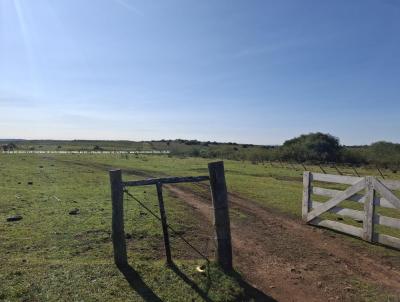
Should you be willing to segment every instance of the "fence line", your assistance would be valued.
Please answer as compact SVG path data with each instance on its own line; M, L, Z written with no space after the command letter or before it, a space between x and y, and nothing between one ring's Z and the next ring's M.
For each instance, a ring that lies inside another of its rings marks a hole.
M78 151L65 151L67 150L61 151L57 150L57 151L34 150L33 150L16 150L12 151L0 151L0 153L5 154L170 154L170 150L154 150L132 151L124 151L120 150L106 151L84 151L86 150Z
M295 165L298 165L301 170L305 171L310 170L311 167L315 167L315 170L321 171L324 174L331 174L327 170L328 168L333 169L339 175L355 176L360 177L360 170L357 170L357 168L372 170L376 170L377 172L376 174L381 176L384 180L385 178L384 170L390 170L396 174L398 169L400 173L400 167L395 169L391 169L386 167L379 167L381 166L371 164L359 165L348 163L315 163L293 162L281 162L267 161L273 167L277 167L298 170ZM284 166L284 163L289 164Z

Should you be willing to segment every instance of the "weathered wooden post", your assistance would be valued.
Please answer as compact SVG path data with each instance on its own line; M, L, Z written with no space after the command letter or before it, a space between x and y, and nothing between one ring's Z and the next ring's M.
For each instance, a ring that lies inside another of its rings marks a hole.
M311 191L312 173L308 171L304 171L303 174L303 191L302 210L302 217L305 222L307 222L307 216L310 210Z
M366 187L365 192L366 197L364 203L364 214L365 214L363 222L363 239L367 241L372 242L373 241L374 225L374 217L375 207L374 203L375 195L374 182L374 178L368 175L365 179L366 183Z
M361 177L360 176L358 172L354 166L352 166L352 168L355 173L357 177Z
M376 167L382 178L385 179L385 178L378 165L376 165Z
M335 163L333 163L335 170L340 174L338 175L342 175L344 174L340 171Z
M166 255L166 259L167 265L172 265L172 260L170 246L168 230L167 222L166 217L164 204L162 190L162 184L163 183L159 182L156 184L158 197L160 214L161 218L163 232L164 242L165 251Z
M321 165L320 163L319 166L319 167L324 174L326 174L326 172Z
M109 171L111 187L112 209L112 237L114 253L114 259L115 263L118 267L122 267L127 265L127 257L125 237L124 229L124 225L123 196L123 192L122 177L121 170L113 170Z
M228 195L226 185L224 169L224 165L222 161L219 162L209 163L208 167L212 194L212 199L214 211L214 226L215 230L217 247L216 252L216 258L217 262L224 270L228 271L232 270L232 248L231 241L230 222L228 204Z

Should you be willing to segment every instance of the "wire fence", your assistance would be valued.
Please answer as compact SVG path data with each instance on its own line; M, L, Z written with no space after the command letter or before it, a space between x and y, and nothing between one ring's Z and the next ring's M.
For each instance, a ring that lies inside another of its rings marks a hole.
M297 171L306 170L314 172L320 172L324 174L333 174L355 176L360 177L363 175L376 175L382 177L383 179L389 174L396 174L398 170L394 168L390 169L386 167L382 167L378 165L358 165L347 163L314 163L294 162L272 161L268 161L261 164L268 165L275 168L292 169Z
M168 229L174 233L174 235L180 239L188 246L200 256L209 264L210 261L206 255L205 255L194 246L185 238L181 235L171 226L167 223L167 225ZM162 221L161 217L160 217L155 213L140 200L133 195L126 189L124 189L124 193L139 204L142 207L147 211L155 218L159 221L161 222Z

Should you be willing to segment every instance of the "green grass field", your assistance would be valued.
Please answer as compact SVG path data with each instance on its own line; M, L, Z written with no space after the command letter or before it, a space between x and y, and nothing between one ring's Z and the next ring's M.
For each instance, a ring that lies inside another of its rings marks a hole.
M129 204L126 218L126 231L131 233L135 247L129 249L129 261L146 286L133 291L113 263L112 248L110 237L111 210L108 175L103 167L91 166L92 161L82 158L26 156L1 156L0 161L1 196L0 201L0 253L1 257L0 282L0 300L11 301L61 301L96 301L101 300L140 301L140 293L147 297L157 297L166 301L174 301L178 295L184 301L200 300L203 294L216 301L231 301L244 294L234 277L225 276L216 266L211 266L210 277L196 272L195 267L205 262L196 258L179 260L179 253L176 258L178 267L184 275L191 279L196 286L196 291L176 273L164 266L162 251L162 241L161 228L156 220L144 215L142 210L134 203ZM171 197L167 196L168 219L184 234L193 224L186 212L183 204L175 202ZM146 197L151 208L156 212L155 199L155 192L148 190ZM6 217L17 214L23 215L23 220L16 222L6 222ZM69 210L79 207L80 215L69 215ZM144 200L143 190L134 194ZM134 273L130 272L136 284L140 284ZM174 245L177 239L171 238ZM88 167L81 163L89 163ZM114 159L108 159L112 164Z
M205 262L186 248L178 238L172 236L173 254L179 268L175 271L164 266L161 228L158 222L147 214L134 202L126 203L126 231L132 239L128 240L129 260L133 269L126 273L126 279L113 264L111 237L111 205L109 187L108 170L112 168L122 168L124 180L142 179L144 175L156 177L169 175L174 176L207 175L207 164L210 160L198 158L181 158L164 156L104 155L16 155L0 154L0 300L11 301L96 301L100 300L129 301L153 300L176 301L178 296L180 301L246 301L246 291L238 274L228 276L212 264L209 275L196 272L195 267ZM294 217L301 217L302 170L236 161L225 161L226 176L229 191L254 200L260 204ZM190 217L186 204L167 194L166 205L169 222L183 235L192 238L196 234L205 237L213 235L206 230L199 231L197 222ZM157 212L156 192L154 188L136 189L131 191ZM360 240L349 238L356 245L363 245L375 251L379 255L399 255L394 251L368 244ZM23 219L17 222L6 222L6 218L17 214L22 215ZM361 175L373 174L371 170L359 169ZM79 208L80 215L69 215L69 211ZM389 174L387 178L400 179L396 174ZM318 171L318 167L308 167L312 170ZM200 243L199 248L204 250L204 245Z

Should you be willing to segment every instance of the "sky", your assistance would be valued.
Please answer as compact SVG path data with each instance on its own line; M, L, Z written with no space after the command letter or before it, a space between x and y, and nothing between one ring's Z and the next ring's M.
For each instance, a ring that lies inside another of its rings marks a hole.
M321 131L337 136L344 145L367 144L381 140L400 142L400 1L396 0L252 0L182 0L178 1L160 0L0 0L0 138L59 139L116 139L139 140L178 138L261 144L279 144L300 134Z

